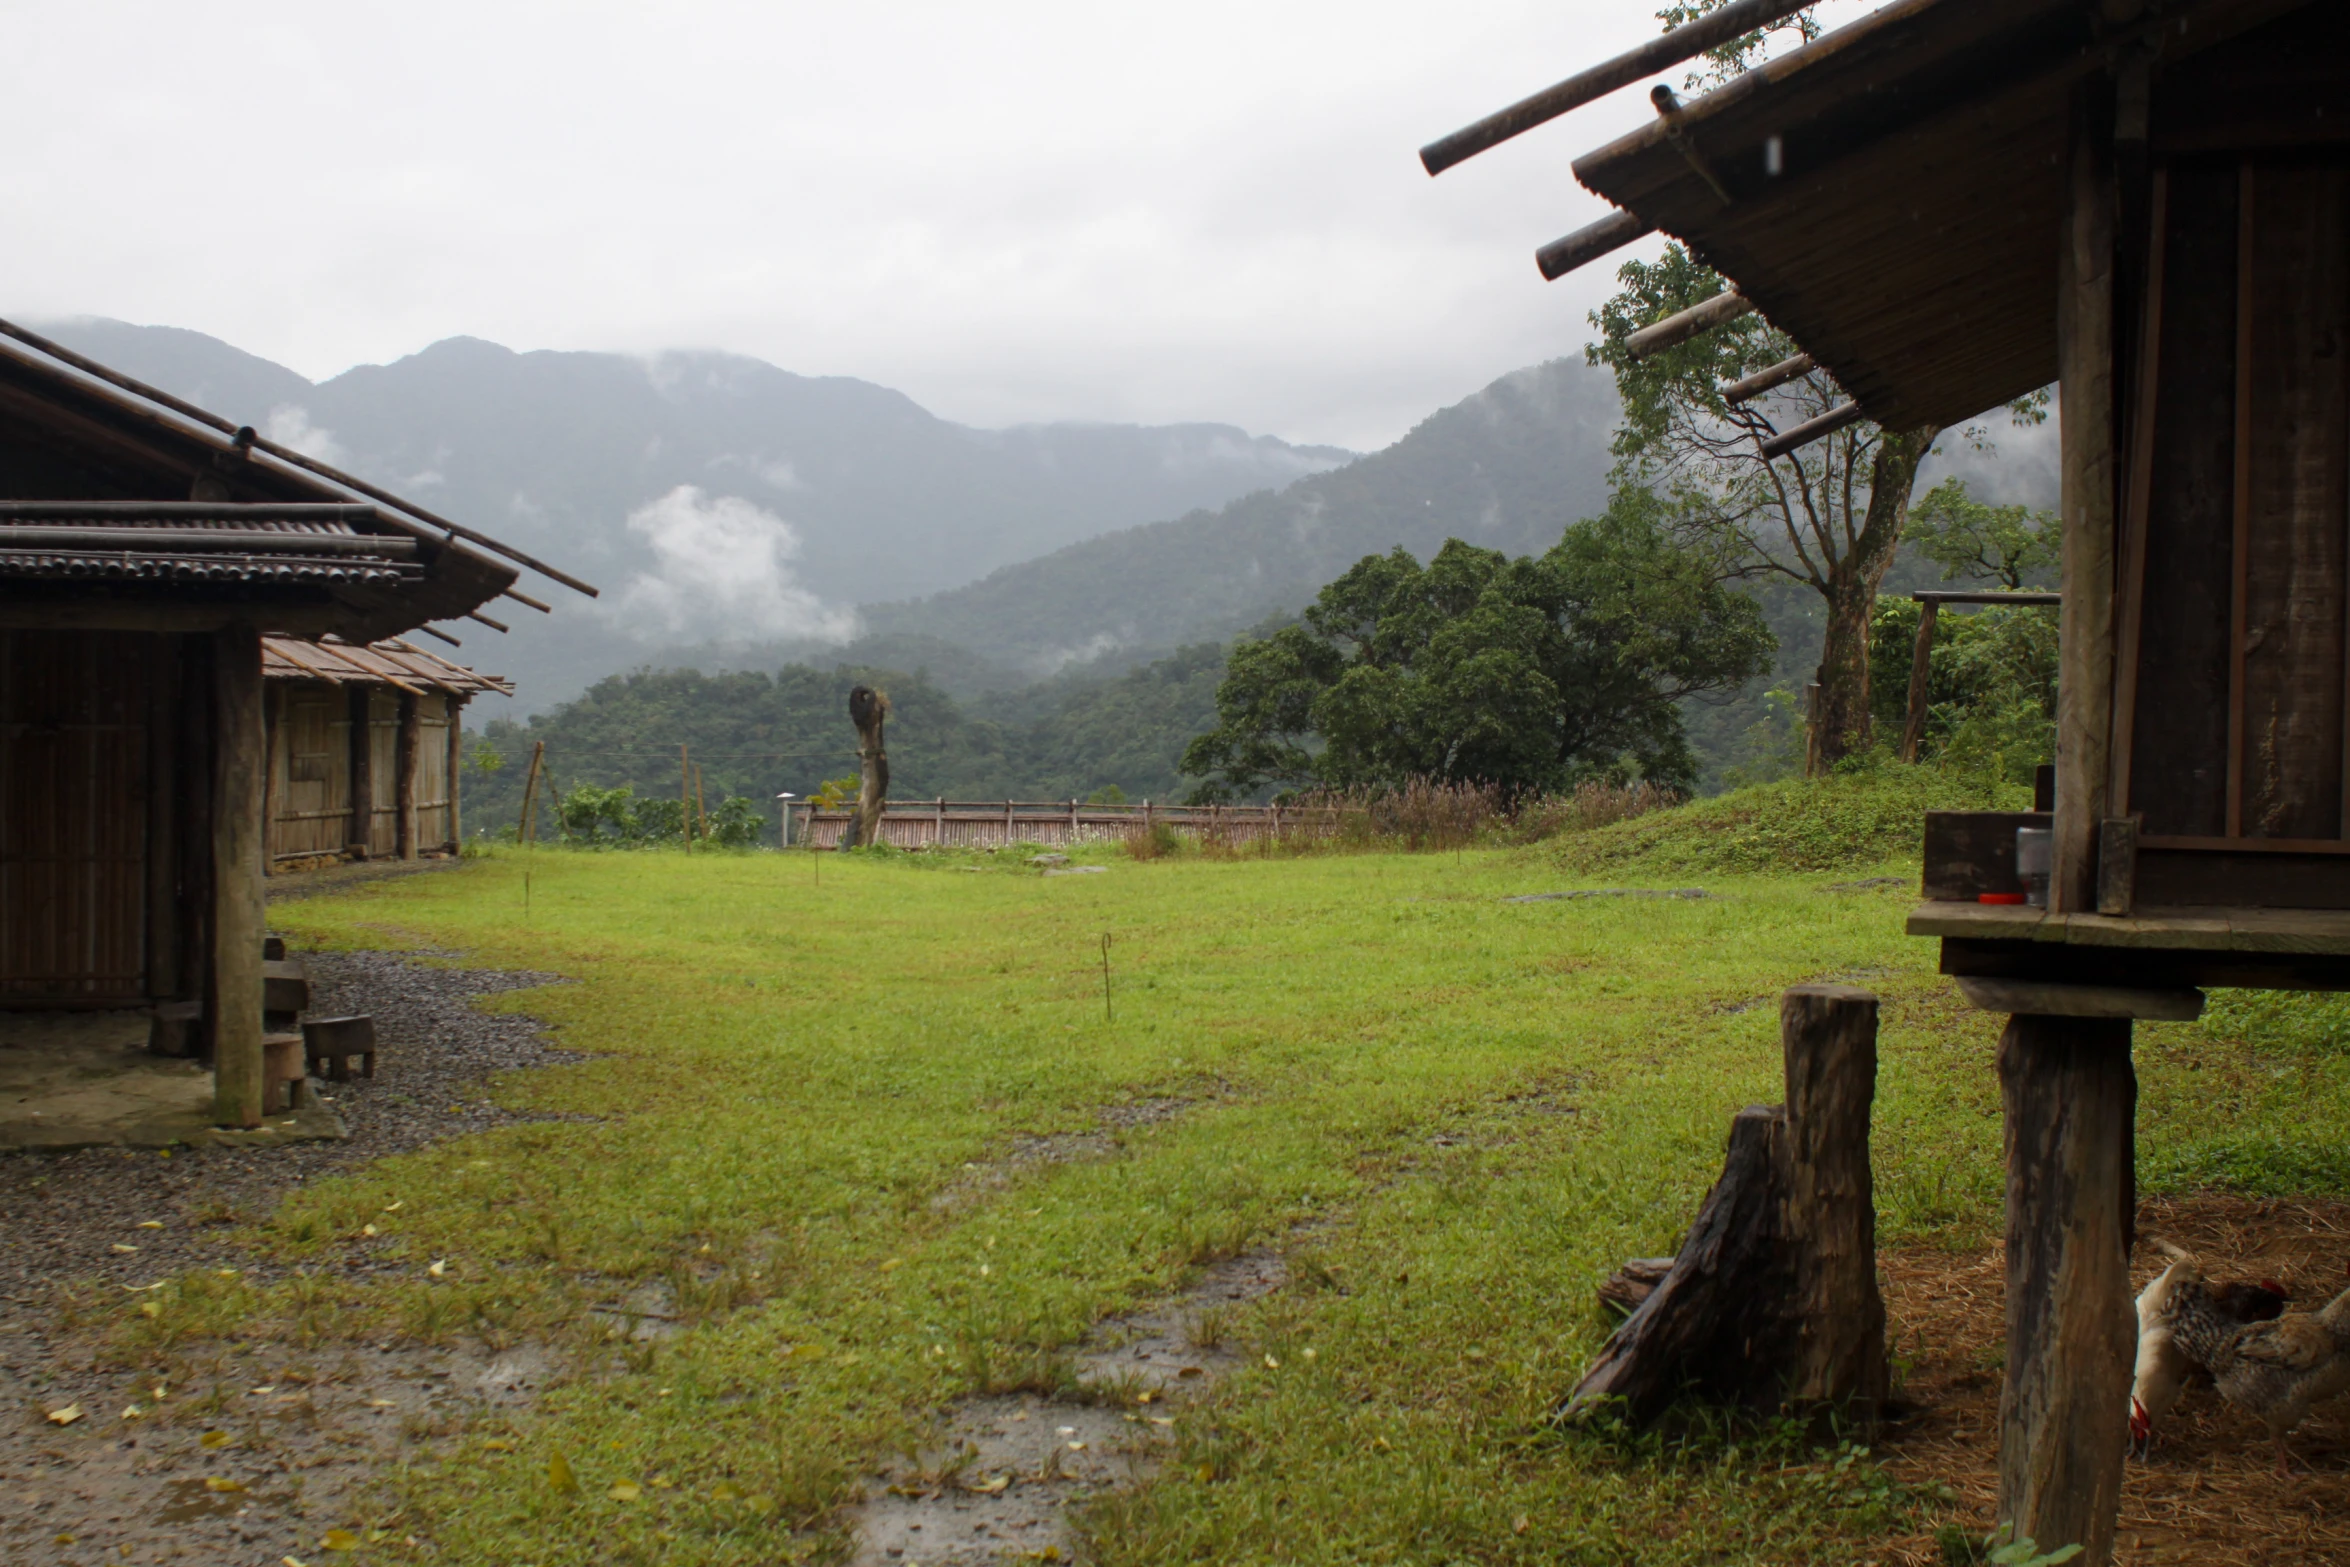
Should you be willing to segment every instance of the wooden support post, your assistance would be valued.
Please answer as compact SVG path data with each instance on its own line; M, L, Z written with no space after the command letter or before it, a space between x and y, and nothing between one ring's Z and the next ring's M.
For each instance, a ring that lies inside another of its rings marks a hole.
M1841 985L1811 984L1786 990L1781 1003L1788 1169L1783 1226L1794 1265L1793 1317L1799 1340L1789 1398L1797 1407L1844 1409L1863 1421L1874 1418L1889 1391L1884 1309L1876 1269L1870 1127L1877 1063L1878 1000L1867 991Z
M460 781L462 769L462 739L461 716L465 699L452 696L445 699L446 717L447 768L446 793L448 817L449 849L452 854L459 853L462 843L460 809Z
M1918 759L1928 707L1930 672L1930 657L1937 631L1939 601L1928 599L1921 602L1920 624L1916 637L1907 700L1907 715L1899 753L1901 762L1915 763Z
M401 860L414 860L419 852L417 799L421 744L421 720L418 696L404 691L398 698L398 732L396 758L397 854Z
M2074 90L2068 155L2066 209L2060 240L2057 323L2061 435L2060 496L2063 591L2056 756L2057 780L2050 901L2051 913L2094 912L2097 893L2097 828L2107 811L2114 676L2114 575L2116 524L2114 269L2118 190L2114 165L2112 83L2101 74L2083 80Z
M263 1106L263 943L266 921L262 879L265 749L261 639L250 626L233 626L212 636L216 748L211 839L213 915L211 936L215 1121L225 1126L250 1127L260 1124Z
M348 851L355 859L366 860L371 853L375 795L372 736L372 688L361 683L348 687L351 822L347 832Z
M517 845L533 843L536 835L535 810L536 795L543 773L545 741L536 741L525 777L522 802L517 827Z
M270 686L265 675L263 689L263 777L261 874L266 878L274 874L274 846L272 842L280 803L278 785L279 772L278 743L283 695L282 688Z
M2126 1414L2136 1346L2136 1323L2128 1269L2134 1211L2134 1115L2136 1094L2129 1019L2020 1015L2011 1017L1998 1051L2006 1121L2006 1369L2001 1401L1999 1520L2046 1552L2076 1543L2085 1547L2079 1567L2099 1567L2108 1561L2115 1535L2128 1433Z

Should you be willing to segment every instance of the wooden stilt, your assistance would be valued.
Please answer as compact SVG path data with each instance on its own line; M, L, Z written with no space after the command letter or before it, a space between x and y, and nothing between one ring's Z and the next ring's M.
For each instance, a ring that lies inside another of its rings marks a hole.
M262 882L265 749L261 640L254 629L238 625L214 634L213 651L216 745L211 842L213 905L211 941L216 1122L226 1126L249 1127L260 1124L263 1105L263 942L266 921Z
M2044 1552L2080 1543L2082 1567L2108 1562L2117 1524L2137 1328L2127 1270L2134 1210L2134 1076L2128 1019L2012 1016L2000 1043L1999 1066L2006 1115L2007 1205L2006 1251L2007 1351L2002 1397L1999 1519Z

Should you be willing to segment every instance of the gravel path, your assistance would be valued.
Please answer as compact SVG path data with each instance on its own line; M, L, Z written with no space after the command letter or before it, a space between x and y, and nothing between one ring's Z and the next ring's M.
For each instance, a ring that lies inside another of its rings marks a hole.
M269 1567L351 1543L327 1530L361 1528L369 1481L386 1458L426 1448L472 1420L527 1406L556 1367L543 1348L349 1346L308 1352L231 1340L176 1359L168 1388L158 1367L125 1368L94 1357L88 1344L56 1324L70 1287L92 1279L139 1285L204 1265L231 1265L261 1278L283 1271L240 1244L241 1224L267 1216L286 1193L315 1178L426 1144L531 1117L497 1109L485 1097L491 1073L584 1060L550 1045L542 1025L527 1017L484 1015L471 1004L476 997L563 981L560 976L435 968L392 953L308 955L315 1016L372 1013L379 1029L377 1077L323 1087L350 1128L349 1140L258 1151L215 1149L0 1154L0 1562L85 1567L96 1561L176 1561L188 1567ZM337 1266L368 1269L365 1256Z
M445 1139L532 1117L500 1109L487 1100L487 1079L496 1072L579 1061L582 1055L552 1047L542 1024L524 1016L483 1014L471 1001L500 992L568 982L553 974L437 968L389 952L306 954L315 1017L367 1013L376 1017L379 1051L376 1077L321 1087L351 1131L348 1140L267 1150L179 1149L168 1152L109 1149L0 1155L0 1311L38 1305L53 1285L89 1278L141 1284L188 1267L246 1260L232 1227L268 1215L284 1193L322 1175Z

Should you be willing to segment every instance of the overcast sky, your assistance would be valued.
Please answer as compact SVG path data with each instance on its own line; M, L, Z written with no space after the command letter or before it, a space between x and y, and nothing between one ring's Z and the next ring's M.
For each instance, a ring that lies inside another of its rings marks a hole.
M368 7L250 0L230 8L82 0L13 8L0 68L0 201L9 215L0 308L20 318L88 314L196 328L319 378L463 333L526 349L721 347L800 372L867 377L963 422L1217 419L1290 438L1372 448L1510 368L1579 351L1610 267L1543 285L1532 249L1605 210L1573 182L1568 163L1649 113L1632 88L1431 181L1414 158L1417 145L1655 33L1655 0L1118 4L444 3Z

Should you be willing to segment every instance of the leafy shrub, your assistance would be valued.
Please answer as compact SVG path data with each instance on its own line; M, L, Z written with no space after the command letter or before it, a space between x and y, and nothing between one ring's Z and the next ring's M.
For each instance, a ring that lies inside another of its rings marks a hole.
M1971 614L1945 609L1937 618L1936 641L1929 658L1928 701L1921 753L1957 767L2024 784L2054 753L2057 669L2057 612L2054 606L1993 606ZM1879 740L1891 746L1904 731L1914 647L1922 610L1914 600L1898 599L1880 603L1871 628L1871 700Z
M1179 852L1183 842L1182 835L1165 823L1153 821L1147 828L1138 825L1128 833L1124 845L1129 857L1138 860L1153 860Z

